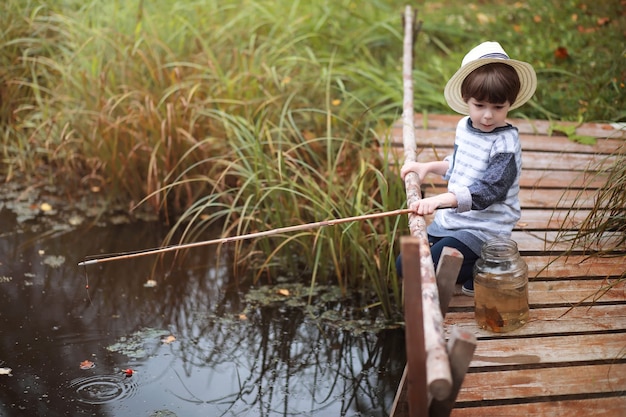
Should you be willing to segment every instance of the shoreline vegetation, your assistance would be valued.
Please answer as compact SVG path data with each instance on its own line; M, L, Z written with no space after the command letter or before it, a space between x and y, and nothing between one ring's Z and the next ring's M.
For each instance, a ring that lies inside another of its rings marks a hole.
M243 0L152 1L6 0L0 8L3 31L0 46L0 121L3 151L0 178L5 182L53 185L71 201L74 196L92 194L102 197L103 209L122 206L152 211L172 228L165 244L205 240L207 230L219 224L225 237L293 225L397 209L405 204L404 186L375 138L400 116L402 105L402 13L405 1L323 1L319 2ZM534 119L623 122L626 118L626 54L623 2L532 0L527 2L479 1L469 4L457 0L446 2L424 1L414 5L424 25L416 41L415 111L447 113L442 87L461 61L463 51L486 39L499 40L512 56L534 64L540 81L535 99L510 116ZM292 280L338 284L344 293L358 289L364 292L364 305L380 308L386 318L398 317L402 291L395 275L396 238L406 230L406 219L398 217L303 232L230 247L239 273L264 284L278 271Z

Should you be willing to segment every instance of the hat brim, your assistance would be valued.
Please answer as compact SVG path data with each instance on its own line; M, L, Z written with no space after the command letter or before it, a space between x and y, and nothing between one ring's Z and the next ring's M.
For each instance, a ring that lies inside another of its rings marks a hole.
M526 103L533 95L537 86L537 81L536 74L532 66L526 62L509 59L487 58L473 61L461 67L450 79L446 85L444 91L444 96L449 106L458 113L465 115L469 115L469 108L467 104L463 99L461 93L461 87L466 77L474 70L484 65L492 63L503 63L509 65L515 69L520 79L520 90L515 101L511 106L509 110L515 109Z

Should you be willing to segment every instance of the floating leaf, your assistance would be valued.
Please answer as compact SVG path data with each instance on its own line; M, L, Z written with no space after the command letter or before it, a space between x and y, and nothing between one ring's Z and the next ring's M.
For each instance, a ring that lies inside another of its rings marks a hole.
M91 361L87 360L85 360L80 363L80 369L85 370L95 367L95 363Z
M2 367L4 368L0 368L0 375L4 375L11 376L13 375L11 374L12 368Z
M155 280L150 279L146 281L143 286L147 288L152 288L157 286L157 281Z
M290 291L287 289L278 289L277 292L280 295L284 296L288 296L290 295Z
M176 341L176 337L172 335L170 335L160 341L162 341L163 344L169 344L175 341Z
M42 203L39 207L43 212L47 212L52 210L52 206L50 204L46 203Z

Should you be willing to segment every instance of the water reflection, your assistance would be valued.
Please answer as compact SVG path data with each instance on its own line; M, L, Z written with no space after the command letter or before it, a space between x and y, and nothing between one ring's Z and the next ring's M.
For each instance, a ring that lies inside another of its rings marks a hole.
M404 363L404 342L401 332L365 333L356 336L312 318L303 308L275 305L250 307L242 296L248 291L229 275L228 260L211 246L188 251L183 262L172 263L170 258L154 267L154 256L87 266L86 273L75 264L87 255L159 246L165 231L153 222L80 229L40 240L41 230L19 223L9 210L0 211L0 367L11 367L13 376L0 375L0 416L186 416L387 416ZM79 369L85 359L96 363L92 369ZM126 378L121 371L127 367L136 370L131 378ZM148 278L157 280L154 288L144 286ZM117 349L115 344L128 346L133 352ZM137 338L131 347L130 338Z

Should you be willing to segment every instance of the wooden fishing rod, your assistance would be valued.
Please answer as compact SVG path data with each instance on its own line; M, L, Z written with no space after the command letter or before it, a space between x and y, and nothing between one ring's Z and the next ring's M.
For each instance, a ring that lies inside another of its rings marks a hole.
M78 263L78 266L84 266L99 263L132 258L144 256L152 254L162 253L215 244L223 244L231 242L268 236L278 234L306 230L345 223L352 222L361 221L413 213L412 209L398 209L391 211L383 212L330 220L284 227L265 231L204 241L169 246L149 249L139 251L120 254L111 254L82 261Z

